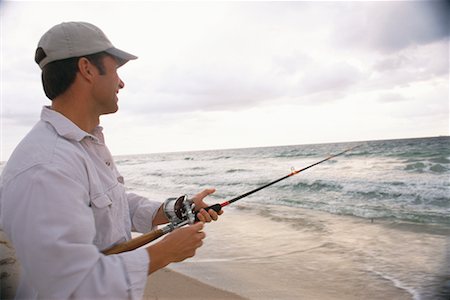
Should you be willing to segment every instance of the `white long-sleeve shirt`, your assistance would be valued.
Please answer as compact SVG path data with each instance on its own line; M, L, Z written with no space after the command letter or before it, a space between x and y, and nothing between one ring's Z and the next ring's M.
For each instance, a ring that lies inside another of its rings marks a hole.
M15 298L36 299L66 299L71 298L94 299L142 299L148 271L149 257L146 249L140 249L116 255L105 256L99 251L131 238L131 230L146 232L152 229L152 220L161 204L125 191L123 179L118 172L109 151L104 143L101 127L97 127L92 134L86 133L64 116L44 106L41 115L41 119L15 149L3 171L0 181L0 219L1 225L13 244L22 267L21 280Z

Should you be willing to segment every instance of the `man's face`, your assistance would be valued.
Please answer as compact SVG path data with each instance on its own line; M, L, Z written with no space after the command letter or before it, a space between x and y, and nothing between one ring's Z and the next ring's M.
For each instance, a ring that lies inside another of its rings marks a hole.
M102 76L99 71L96 74L95 83L93 87L92 94L94 101L94 108L99 115L113 113L118 110L118 99L117 95L120 89L124 88L124 83L119 77L117 73L117 69L119 65L118 61L113 57L108 55L103 58L103 63L105 72Z

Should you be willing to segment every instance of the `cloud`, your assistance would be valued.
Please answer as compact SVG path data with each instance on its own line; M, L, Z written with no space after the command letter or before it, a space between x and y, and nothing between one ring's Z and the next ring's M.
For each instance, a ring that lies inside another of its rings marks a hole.
M245 66L223 66L193 70L173 70L161 79L161 83L157 88L156 92L160 95L173 100L181 99L173 102L177 107L181 108L187 104L191 109L214 110L226 109L231 110L239 108L248 107L260 102L280 96L281 92L279 87L280 83L268 73L261 72L256 69L245 68Z
M424 45L448 38L449 34L449 18L450 6L448 1L398 1L394 2L364 2L352 5L353 13L353 18L343 18L336 27L335 40L340 46L345 45L358 46L370 49L384 53L390 53L398 51L414 45Z
M272 57L272 61L273 65L272 64L273 71L276 75L287 76L294 76L304 71L304 70L313 68L315 64L314 58L306 53L297 50L293 52L295 53L291 53L283 55L277 54Z
M333 91L345 91L358 83L365 77L363 73L355 67L346 62L341 62L321 67L317 67L306 72L305 72L304 76L299 83L299 91L303 94L310 94Z
M130 96L136 100L137 105L134 109L141 112L164 113L173 112L235 110L242 110L279 97L285 93L282 89L284 83L270 73L251 68L236 65L232 66L220 65L196 68L189 66L180 66L166 69L158 75L149 80L150 84L141 85L141 90L130 91Z
M253 65L231 65L203 66L194 68L177 66L167 69L158 76L153 78L144 90L134 91L124 95L134 100L133 110L138 113L176 113L194 111L239 111L266 104L283 103L289 101L302 102L312 104L325 101L335 101L347 93L351 88L356 86L368 76L354 66L344 61L329 64L321 64L307 56L307 55L298 54L286 57L275 57L266 68L260 68ZM311 97L320 93L323 97ZM145 87L144 82L138 86Z
M1 98L1 122L6 126L10 125L30 127L37 121L39 117L40 109L43 105L47 105L40 81L30 75L18 70L15 72L7 72L3 74Z
M426 131L417 131L417 122L413 117L420 114L428 115L420 125L429 133L447 132L449 128L438 125L448 118L448 76L449 72L448 11L444 1L417 1L260 2L139 2L132 2L124 9L123 2L111 3L107 7L99 2L68 3L8 2L8 14L2 13L2 84L4 136L8 139L36 121L42 105L50 103L43 94L39 70L33 60L36 44L43 32L55 24L69 20L84 20L100 26L116 46L139 56L139 60L128 63L118 73L125 82L125 88L119 92L119 115L102 118L117 136L118 152L154 150L155 144L166 150L196 149L199 145L190 141L193 135L202 136L206 133L210 138L201 140L201 149L245 145L251 146L241 128L227 131L240 119L239 127L273 128L272 134L264 130L259 144L291 143L291 138L278 132L286 132L278 124L300 115L305 122L300 128L310 128L315 121L314 138L309 140L318 142L332 139L347 139L393 136L394 124L405 124L394 133L399 136L416 136ZM337 137L331 129L344 119L346 136ZM135 28L145 28L145 34L136 37ZM297 136L297 119L291 133ZM141 139L153 130L152 139ZM179 143L176 136L183 136L186 143ZM383 121L386 131L377 131ZM301 141L307 141L306 129ZM120 22L110 16L120 15ZM98 14L100 7L105 14Z
M384 93L380 95L379 94L378 100L379 102L388 103L394 102L407 101L408 99L404 96L398 93L395 93L391 92L389 93Z
M412 85L423 81L444 80L448 81L449 71L449 58L448 56L449 46L447 41L439 41L419 47L412 47L404 49L398 52L379 57L370 68L371 72L370 80L364 86L369 89L385 89L408 85Z
M449 71L449 59L448 55L449 47L448 41L441 41L418 47L408 48L398 52L383 56L374 63L373 70L381 73L402 70L413 70L419 74L431 76L437 76L448 75Z

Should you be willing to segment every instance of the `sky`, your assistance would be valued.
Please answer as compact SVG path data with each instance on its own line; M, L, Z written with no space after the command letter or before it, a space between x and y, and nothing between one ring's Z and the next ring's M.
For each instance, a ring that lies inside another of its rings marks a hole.
M404 138L449 135L449 5L444 1L363 1L215 2L79 1L2 1L0 5L0 80L0 130L1 138L0 161L6 161L15 147L38 120L42 106L51 104L42 90L39 67L34 63L34 53L40 37L51 27L65 21L86 21L100 27L116 47L139 56L137 60L129 62L119 69L119 75L126 85L119 93L119 112L100 117L107 143L113 155L303 144Z

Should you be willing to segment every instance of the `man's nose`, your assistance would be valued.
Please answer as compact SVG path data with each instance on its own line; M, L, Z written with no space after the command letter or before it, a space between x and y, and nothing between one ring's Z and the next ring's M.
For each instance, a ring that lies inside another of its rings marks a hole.
M124 83L120 78L119 80L119 89L125 88L124 87Z

